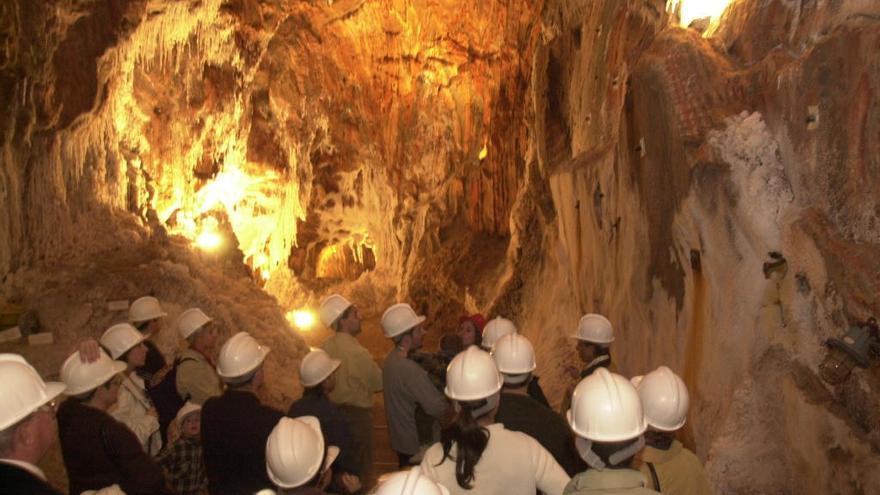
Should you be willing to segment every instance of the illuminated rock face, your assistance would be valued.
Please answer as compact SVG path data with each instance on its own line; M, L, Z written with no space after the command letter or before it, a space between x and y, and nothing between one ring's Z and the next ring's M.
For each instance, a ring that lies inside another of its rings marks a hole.
M748 0L736 2L706 37L673 26L661 1L413 2L207 0L199 2L36 2L16 0L0 5L4 50L0 63L0 94L7 105L0 172L0 261L4 297L20 297L46 314L44 324L75 339L112 319L97 303L154 290L162 299L209 306L230 330L249 329L277 350L268 360L281 375L305 349L300 340L277 332L286 311L340 289L373 316L394 300L408 300L431 317L437 333L449 329L464 310L509 316L535 344L543 387L557 404L568 385L563 369L577 359L567 335L586 311L603 312L616 326L615 358L622 373L635 376L665 363L685 378L693 399L684 438L704 460L720 493L870 493L880 486L878 368L858 371L834 388L817 378L826 338L843 334L848 322L880 314L880 140L880 50L880 8L873 2L820 3ZM279 404L297 394L288 375L271 392ZM213 235L223 240L215 253L199 253Z

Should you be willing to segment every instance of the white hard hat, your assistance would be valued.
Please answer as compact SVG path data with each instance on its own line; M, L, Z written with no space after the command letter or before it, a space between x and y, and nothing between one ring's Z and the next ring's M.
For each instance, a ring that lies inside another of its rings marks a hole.
M127 323L120 323L112 326L105 331L100 339L100 344L109 352L112 359L117 359L124 354L145 340L146 336L131 325Z
M279 487L287 489L303 485L314 477L323 463L328 469L340 452L336 446L329 446L325 457L324 452L324 440L318 419L312 415L295 418L283 417L269 435L266 446L266 455L267 473L272 482Z
M647 424L656 429L662 431L675 431L682 427L686 421L689 404L689 396L687 388L683 380L666 366L660 366L659 368L644 376L636 386L643 405Z
M248 332L239 332L231 337L222 347L220 351L217 368L218 375L225 379L233 379L242 377L255 370L261 365L265 357L271 349L260 344Z
M188 338L194 333L208 323L212 321L203 311L198 308L192 308L183 312L178 319L178 328L180 336L184 339Z
M496 317L488 322L483 329L481 346L487 350L491 350L499 339L503 336L519 332L513 322L503 317Z
M473 401L487 398L500 390L503 384L502 379L495 362L488 353L474 346L469 346L466 350L456 355L447 367L445 394L451 399L461 401Z
M442 485L435 482L421 472L420 466L416 466L407 471L401 471L385 476L380 480L380 484L375 491L375 495L449 495L449 491Z
M330 327L352 304L342 296L337 294L335 294L326 298L321 304L319 310L319 316L321 321L325 326Z
M521 335L514 333L503 336L496 342L491 354L494 359L500 372L504 374L504 381L508 383L522 383L536 367L534 348L527 338Z
M305 387L311 387L319 384L332 374L341 364L341 360L332 358L328 353L320 349L316 349L307 354L302 360L299 369L301 384Z
M100 349L98 359L88 363L83 362L78 351L69 356L62 365L60 373L62 381L66 384L65 394L71 396L77 396L88 392L107 382L117 374L125 370L127 366L124 362L112 360L104 350Z
M381 323L384 333L387 338L392 338L404 333L425 321L425 316L417 315L408 303L399 303L391 306L384 312L381 319Z
M30 415L35 410L54 399L65 390L65 384L57 382L45 383L37 372L22 356L15 354L0 354L0 432Z
M597 442L616 442L634 439L646 431L647 425L638 392L627 379L604 368L600 368L579 383L572 394L571 406L566 415L570 426L576 435Z
M190 401L188 401L180 408L175 417L175 421L179 423L190 414L201 410L203 406Z
M131 305L129 309L129 321L132 323L139 323L167 316L167 313L162 308L157 298L150 296L145 296L135 300Z
M573 336L573 338L601 345L609 345L614 341L613 328L611 322L605 317L599 314L590 313L584 315L579 321L576 333Z

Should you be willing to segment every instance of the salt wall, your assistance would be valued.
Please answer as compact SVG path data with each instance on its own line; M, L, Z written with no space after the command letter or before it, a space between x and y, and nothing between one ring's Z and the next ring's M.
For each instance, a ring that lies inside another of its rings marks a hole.
M67 345L117 319L106 301L151 292L168 302L172 317L191 304L203 305L232 331L249 330L275 348L268 365L276 377L269 398L280 404L297 394L293 369L307 347L288 327L283 312L340 289L374 317L393 300L408 300L431 317L436 330L450 329L464 310L509 316L537 346L541 381L557 404L568 383L563 368L577 359L566 336L584 311L602 312L616 324L614 354L622 373L635 376L665 363L685 377L693 400L684 438L705 462L711 481L720 493L871 493L880 490L880 381L877 368L859 369L836 387L818 378L827 338L845 333L849 323L880 314L880 105L880 4L870 0L738 0L704 33L678 27L661 0L436 1L158 1L12 0L0 3L0 96L4 104L0 169L0 263L3 296L37 309L43 325ZM191 244L208 227L232 242L216 252L205 254ZM40 366L51 374L67 350L58 346Z

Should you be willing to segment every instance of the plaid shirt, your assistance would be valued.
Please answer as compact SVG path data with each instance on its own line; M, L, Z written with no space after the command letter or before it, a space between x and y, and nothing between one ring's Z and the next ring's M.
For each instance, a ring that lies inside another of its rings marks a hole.
M181 437L169 447L161 452L157 459L166 472L175 490L178 495L199 495L208 493L208 486L201 442L197 439Z

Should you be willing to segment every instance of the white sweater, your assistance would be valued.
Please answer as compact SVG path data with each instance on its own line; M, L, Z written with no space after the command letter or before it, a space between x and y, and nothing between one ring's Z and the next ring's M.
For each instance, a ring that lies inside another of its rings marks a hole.
M475 468L475 476L470 490L465 490L458 485L455 475L455 461L449 458L440 463L443 458L442 443L436 443L428 449L421 463L421 469L427 476L446 487L452 495L458 494L469 495L534 495L536 489L548 495L561 495L570 478L547 451L535 439L523 433L506 430L500 422L487 426L490 436L487 446ZM453 445L450 454L454 457L457 448Z
M128 427L136 436L141 443L145 452L151 455L156 455L162 447L162 441L159 429L158 416L148 412L154 409L151 402L146 394L143 380L132 371L125 379L119 389L117 403L110 413L113 417Z

